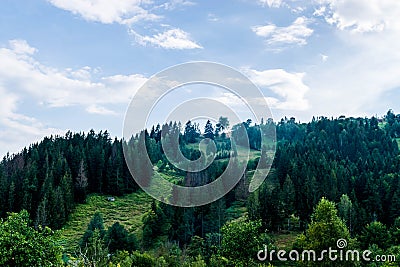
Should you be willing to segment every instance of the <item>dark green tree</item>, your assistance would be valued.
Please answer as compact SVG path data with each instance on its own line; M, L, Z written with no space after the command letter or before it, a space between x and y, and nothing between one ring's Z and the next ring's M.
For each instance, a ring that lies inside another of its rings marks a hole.
M129 236L129 234L125 228L118 222L116 222L109 228L105 237L105 243L107 246L110 253L114 253L119 250L122 251L122 250L131 251L138 249L138 243L136 238L133 234Z
M95 230L98 230L100 239L101 238L102 240L106 232L104 228L104 223L102 214L100 212L96 212L89 223L87 228L80 242L80 247L83 248L90 246L90 241L93 240L92 238Z
M390 245L391 237L389 232L386 226L380 222L375 221L371 223L366 226L364 230L361 234L359 238L360 239L361 247L364 249L368 249L371 245L375 244L376 245L380 248L386 250Z
M338 240L343 239L347 242L347 249L354 249L354 241L350 237L350 233L342 219L337 214L337 210L334 203L322 198L316 207L312 215L310 224L304 235L302 233L296 242L295 247L304 250L311 250L316 252L315 254L311 253L308 257L310 257L303 263L307 266L337 266L337 262L330 261L327 257L322 261L316 261L317 255L321 255L321 251L328 249L329 247L336 248ZM341 262L342 266L354 266L355 262L348 261L350 262Z
M204 130L204 137L207 138L212 139L213 141L214 137L214 129L212 124L210 120L207 120Z

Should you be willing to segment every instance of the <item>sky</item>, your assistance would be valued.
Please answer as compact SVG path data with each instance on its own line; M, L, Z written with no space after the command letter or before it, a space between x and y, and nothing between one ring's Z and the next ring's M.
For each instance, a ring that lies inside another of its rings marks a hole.
M293 116L299 121L308 121L314 116L383 116L390 108L400 113L400 20L400 2L396 0L224 0L153 0L2 0L0 4L0 155L17 152L48 135L64 135L66 131L81 132L108 130L112 136L121 137L125 112L136 91L152 76L168 67L191 61L209 61L224 64L242 72L262 90L276 120ZM230 95L223 91L209 90L214 98L229 102ZM164 113L169 105L165 105L161 109Z

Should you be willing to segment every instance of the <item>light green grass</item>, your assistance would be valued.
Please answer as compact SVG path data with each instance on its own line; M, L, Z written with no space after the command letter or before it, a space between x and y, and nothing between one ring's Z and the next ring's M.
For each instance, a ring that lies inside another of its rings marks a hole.
M269 234L273 240L276 247L280 249L287 250L287 251L292 249L292 247L295 242L297 237L300 233L301 232L291 232L289 233L284 233L286 234L281 233L277 233Z
M129 233L135 233L139 240L141 237L143 224L142 219L145 213L149 210L152 198L142 191L120 197L115 197L115 202L109 202L106 195L93 194L88 196L86 203L77 205L74 211L70 215L68 220L64 227L60 230L60 240L64 247L66 253L74 253L78 247L79 242L83 235L91 219L96 212L102 213L106 229L116 222L122 224ZM229 220L243 216L248 212L243 201L237 201L225 212ZM184 178L177 175L159 173L163 179L175 183ZM256 150L250 150L249 159L260 157L261 152ZM187 145L198 150L198 144ZM245 151L245 147L237 146L237 150ZM165 192L167 199L171 192ZM244 160L244 158L239 158L239 160Z
M77 205L73 213L70 215L68 220L64 227L60 230L61 240L67 253L73 253L76 249L81 238L95 212L101 212L103 216L105 227L106 229L116 222L119 222L130 233L135 233L138 238L141 238L142 224L142 218L150 207L151 197L143 192L139 192L119 197L115 197L115 202L110 202L107 200L107 196L94 194L87 197L87 203Z
M238 145L237 145L238 159L240 161L245 161L246 159L247 154L247 150L248 148ZM249 159L254 159L261 156L261 151L250 149L249 150ZM242 155L244 156L239 156Z

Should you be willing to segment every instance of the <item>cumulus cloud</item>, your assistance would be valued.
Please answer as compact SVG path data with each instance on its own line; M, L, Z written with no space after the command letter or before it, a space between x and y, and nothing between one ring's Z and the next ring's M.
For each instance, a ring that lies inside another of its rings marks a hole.
M116 23L123 24L130 24L142 20L154 20L159 19L159 16L151 13L145 9L146 4L152 3L150 1L136 0L121 0L117 1L101 0L47 0L53 5L59 8L81 16L88 21L100 22L106 24Z
M329 23L335 25L342 30L349 30L355 32L378 32L382 31L386 28L400 28L400 24L398 21L398 15L400 11L400 6L397 0L372 0L368 1L358 0L350 0L346 1L342 0L319 0L320 7L315 10L314 15L321 16Z
M269 89L279 98L266 96L269 105L272 108L283 110L299 110L297 111L307 110L310 106L308 100L304 97L309 90L309 87L305 84L303 80L305 73L291 73L281 69L276 69L260 71L249 69L245 69L244 71L249 78L258 86L264 90Z
M10 41L9 42L10 47L15 53L20 54L26 54L31 55L37 52L37 49L30 46L29 45L26 41L27 40L12 40Z
M44 136L52 134L62 134L64 131L44 124L33 117L24 115L19 109L22 104L35 102L43 107L55 107L77 106L81 107L91 114L108 115L118 115L115 111L108 109L107 105L123 103L128 103L135 91L148 79L139 74L106 76L96 80L91 76L98 71L87 66L77 70L69 69L61 70L47 66L36 60L35 55L36 49L23 40L12 40L7 47L0 48L0 97L0 154L9 151L17 152L22 146L39 140Z
M164 32L156 34L152 36L144 36L139 34L133 30L129 31L135 38L138 43L142 45L150 45L167 49L198 49L203 47L194 41L193 41L188 33L180 29L171 29Z
M76 70L67 69L65 70L59 70L39 63L30 53L36 49L31 47L26 42L18 41L25 44L26 53L22 53L19 45L15 45L16 41L10 41L10 48L4 48L0 49L0 57L2 64L0 64L0 83L4 86L11 87L29 94L39 100L42 104L54 107L77 105L89 106L93 104L104 104L127 103L134 90L140 87L147 79L141 75L136 74L124 76L120 75L103 77L97 80L92 79L92 70L89 66Z
M396 0L329 0L299 1L285 0L280 3L280 7L292 6L296 3L309 13L313 14L313 19L306 24L307 29L314 26L321 31L320 25L324 33L331 39L329 43L321 43L316 51L315 59L319 59L311 66L303 66L308 74L302 78L310 89L306 95L312 109L296 113L308 119L315 115L337 116L341 114L356 116L369 116L386 112L390 108L399 108L393 99L400 87L400 77L398 73L400 66L400 51L398 47L400 40L400 23L398 19L400 12L400 3ZM266 38L267 45L273 45L272 37L278 27L274 24L268 24L264 26L252 27L255 33ZM300 38L299 44L303 44L308 38ZM270 100L273 105L278 104L277 99ZM325 32L329 25L332 32ZM328 58L325 53L330 53Z
M336 113L351 114L359 116L381 114L393 107L392 100L386 97L400 88L400 77L397 73L400 68L400 52L398 48L400 41L400 24L397 19L400 12L400 6L397 0L373 0L369 1L355 0L348 1L334 0L319 0L314 8L314 16L321 17L323 21L331 25L337 38L335 47L330 48L329 60L308 72L308 82L313 89L308 96L321 115L326 110L331 110Z
M148 22L144 30L161 28L164 25L159 21L163 19L163 15L154 13L161 10L171 11L179 7L191 6L196 4L194 2L186 0L175 0L163 1L161 4L155 3L151 0L120 0L116 1L102 0L47 0L54 6L80 16L86 20L108 24L116 23L127 26L129 33L134 36L136 41L140 44L145 45L149 44L155 46L167 49L188 49L201 48L201 46L191 39L188 33L180 29L171 29L167 31L150 36L146 35L137 34L138 22ZM154 21L158 21L156 26Z
M286 27L279 27L272 23L262 26L258 26L252 27L253 32L262 37L266 38L266 43L269 45L278 45L276 46L292 44L299 45L303 45L307 44L307 38L312 35L313 31L312 29L308 27L310 20L303 16L297 18L292 24Z

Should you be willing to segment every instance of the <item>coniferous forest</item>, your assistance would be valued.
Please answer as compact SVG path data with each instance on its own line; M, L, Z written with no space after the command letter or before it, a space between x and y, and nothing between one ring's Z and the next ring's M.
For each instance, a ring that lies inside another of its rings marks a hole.
M20 153L4 156L0 165L0 266L397 266L400 258L400 116L390 110L380 118L315 117L310 122L302 123L293 118L284 118L277 122L267 118L258 125L249 120L243 122L251 150L245 173L234 189L217 201L200 207L186 208L172 206L147 197L132 177L125 162L123 150L124 140L113 138L107 132L67 133L63 136L50 136L23 149ZM173 122L144 130L131 139L144 138L147 151L154 168L144 169L142 175L151 175L155 170L168 180L178 185L197 186L209 183L221 175L230 159L235 159L238 150L242 149L243 136L238 125L229 126L228 118L221 117L218 123L207 122L204 129L192 122ZM318 252L329 247L337 248L337 239L346 239L348 249L370 250L373 255L385 255L387 260L369 262L364 260L356 261L281 261L276 258L262 261L257 258L259 250L314 250ZM214 161L208 168L198 173L186 172L169 163L161 145L161 138L178 135L180 149L185 157L191 160L199 159L202 153L197 144L204 138L214 139L217 149ZM124 199L144 197L142 211L137 214L128 208L129 216L138 216L138 222L133 226L112 213L119 209L118 203ZM271 170L261 187L253 193L249 193L248 186L258 162L272 162ZM85 229L78 231L72 239L64 234L80 207L92 207L85 218ZM267 153L268 148L261 142L260 129L275 129L277 138L275 157ZM113 205L114 209L107 211L88 204L93 199Z

